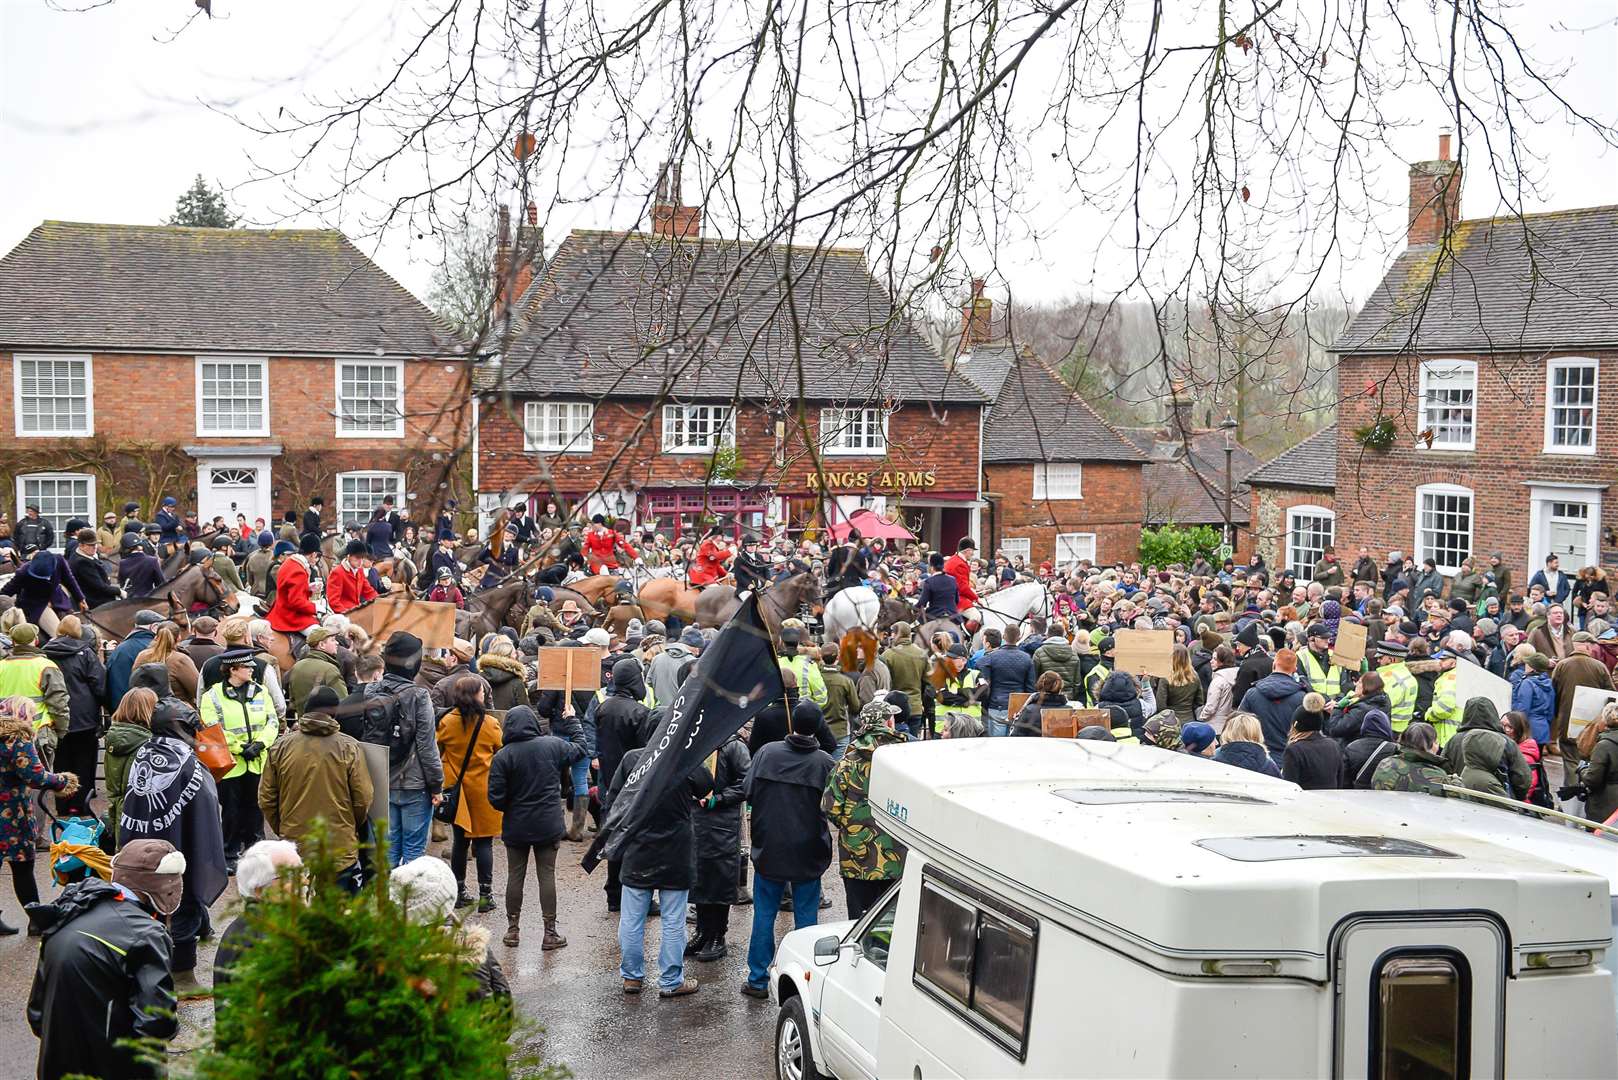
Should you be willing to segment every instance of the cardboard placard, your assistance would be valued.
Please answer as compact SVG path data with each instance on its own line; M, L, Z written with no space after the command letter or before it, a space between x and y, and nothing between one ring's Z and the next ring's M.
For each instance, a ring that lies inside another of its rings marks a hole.
M1482 697L1491 700L1499 713L1503 714L1511 709L1511 684L1476 664L1456 661L1456 702L1464 714L1465 704L1474 698Z
M1573 703L1569 714L1566 736L1567 740L1575 740L1585 727L1599 717L1602 710L1609 701L1618 701L1618 691L1610 691L1588 686L1579 686L1574 689Z
M1095 726L1110 728L1112 724L1113 715L1110 709L1074 709L1074 713L1077 726L1081 730L1086 727Z
M603 650L592 647L545 647L538 650L538 688L569 691L598 689L601 685L601 665Z
M1041 733L1043 737L1076 739L1079 726L1076 719L1076 709L1065 708L1046 708L1041 710Z
M1365 657L1367 646L1367 626L1345 620L1339 622L1337 635L1330 654L1330 662L1337 666L1357 671Z
M406 631L420 638L425 648L449 649L454 641L456 607L451 603L417 600L404 596L388 595L346 613L351 622L365 630L376 642L384 642L395 631Z
M1019 715L1026 704L1033 695L1029 693L1013 693L1009 695L1007 717L1012 720Z
M1144 630L1122 629L1114 633L1115 655L1113 670L1135 675L1145 675L1166 678L1171 674L1174 635L1172 630Z

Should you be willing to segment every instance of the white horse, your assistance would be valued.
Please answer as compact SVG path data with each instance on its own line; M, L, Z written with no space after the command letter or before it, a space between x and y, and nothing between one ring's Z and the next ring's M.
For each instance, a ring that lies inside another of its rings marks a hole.
M881 603L874 590L867 586L853 586L840 590L826 603L822 616L824 633L823 640L827 642L838 642L845 632L856 627L874 631L881 609Z
M978 622L983 629L993 628L1003 633L1007 626L1021 623L1032 615L1049 619L1051 608L1049 594L1044 584L1039 582L1024 582L1004 587L980 597L976 605L967 609L963 614L966 619Z

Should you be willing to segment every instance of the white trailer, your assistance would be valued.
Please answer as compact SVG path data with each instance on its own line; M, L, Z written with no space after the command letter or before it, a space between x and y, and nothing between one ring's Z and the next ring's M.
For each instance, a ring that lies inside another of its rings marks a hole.
M1614 936L1610 881L1558 858L1488 837L1488 827L1454 828L1417 801L1334 798L1202 759L1142 747L1063 740L993 739L919 743L882 749L874 763L870 798L878 823L909 847L903 879L861 922L796 931L784 938L771 973L771 994L778 1003L777 1072L787 1079L836 1078L1297 1077L1371 1078L1618 1077L1618 1018L1607 954ZM1574 842L1611 847L1563 829Z

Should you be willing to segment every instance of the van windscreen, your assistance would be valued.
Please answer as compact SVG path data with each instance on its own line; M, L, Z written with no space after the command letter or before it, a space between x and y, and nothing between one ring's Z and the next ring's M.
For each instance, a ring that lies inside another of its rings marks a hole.
M1054 790L1053 794L1082 805L1103 805L1137 803L1175 803L1198 802L1236 803L1268 805L1269 801L1244 794L1196 788L1143 787L1085 787Z
M1342 857L1383 857L1462 858L1457 854L1414 841L1380 836L1330 835L1278 835L1273 836L1219 837L1194 841L1196 845L1235 861L1256 862Z

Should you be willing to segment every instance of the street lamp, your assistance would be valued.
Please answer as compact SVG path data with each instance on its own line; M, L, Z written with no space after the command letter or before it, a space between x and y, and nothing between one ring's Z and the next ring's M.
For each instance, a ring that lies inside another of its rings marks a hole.
M1224 485L1224 542L1234 554L1234 536L1232 520L1232 461L1234 449L1234 434L1239 425L1229 411L1219 425L1224 435L1225 470Z

